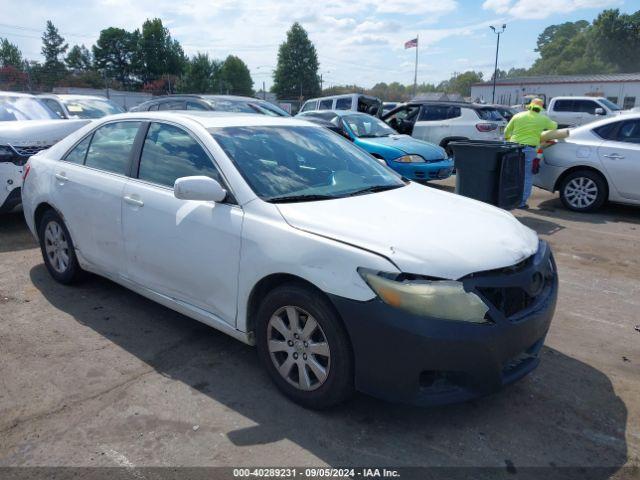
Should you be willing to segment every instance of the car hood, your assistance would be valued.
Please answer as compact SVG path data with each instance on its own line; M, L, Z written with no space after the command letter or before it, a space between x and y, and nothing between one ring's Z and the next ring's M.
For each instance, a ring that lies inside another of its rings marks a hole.
M86 119L82 120L51 120L8 121L0 123L0 145L4 145L9 144L15 146L51 146L91 121Z
M428 160L438 160L446 158L445 150L434 144L418 140L408 135L391 135L386 137L372 138L358 138L358 144L366 149L367 146L376 147L381 146L398 150L399 154L418 154Z
M402 272L431 276L446 279L458 279L470 273L511 266L537 252L539 240L535 232L522 224L506 211L471 199L413 183L405 187L377 193L324 201L278 204L277 207L288 224L295 228L342 242L382 255L392 261Z

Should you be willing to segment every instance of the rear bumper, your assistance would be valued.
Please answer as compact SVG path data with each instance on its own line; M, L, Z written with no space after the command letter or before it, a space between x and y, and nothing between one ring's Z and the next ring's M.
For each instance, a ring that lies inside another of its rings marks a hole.
M358 390L383 399L425 406L461 402L497 391L523 377L536 368L539 362L538 354L542 346L555 310L558 288L555 266L545 243L542 254L524 271L504 277L490 274L469 280L483 286L497 284L505 287L519 282L546 268L544 263L553 265L553 275L544 291L532 306L508 318L500 314L495 307L490 307L491 323L479 325L412 315L392 307L377 299L361 302L334 296L330 297L343 319L351 339L355 361L355 383Z
M5 213L10 212L14 209L21 204L21 187L13 188L0 207L0 213Z
M424 181L442 179L448 178L452 173L454 166L453 161L450 159L427 163L411 164L407 164L390 161L386 162L391 168L406 178L416 181Z
M538 187L548 191L553 192L557 180L564 171L565 171L566 167L558 167L550 164L543 160L540 165L540 169L538 173L533 176L533 184Z

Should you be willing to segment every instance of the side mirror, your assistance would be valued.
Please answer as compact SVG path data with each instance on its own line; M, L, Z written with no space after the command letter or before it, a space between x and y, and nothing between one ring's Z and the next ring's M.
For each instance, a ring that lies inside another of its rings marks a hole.
M606 115L604 108L601 108L599 107L595 109L594 114L597 116L602 116Z
M218 181L206 176L190 176L177 179L174 184L174 196L179 199L189 200L212 201L218 203L224 201L227 196L227 191L222 187Z

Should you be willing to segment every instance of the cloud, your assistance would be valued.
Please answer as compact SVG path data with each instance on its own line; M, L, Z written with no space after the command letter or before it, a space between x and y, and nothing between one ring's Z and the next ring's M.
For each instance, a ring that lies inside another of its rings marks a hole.
M499 14L507 14L513 18L532 19L542 19L562 13L568 13L583 9L603 8L620 5L623 0L518 0L485 0L482 6L483 9L493 11Z
M456 0L424 0L420 1L406 0L372 0L372 3L378 13L412 15L412 16L429 14L434 15L443 15L457 10L458 5Z

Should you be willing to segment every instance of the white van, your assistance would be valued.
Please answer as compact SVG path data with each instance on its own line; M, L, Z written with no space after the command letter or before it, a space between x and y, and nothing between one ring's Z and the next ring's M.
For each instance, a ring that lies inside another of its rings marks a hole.
M380 117L382 113L382 102L379 98L360 94L354 93L352 94L347 94L323 97L311 99L307 100L303 105L299 113L321 110L352 110Z

